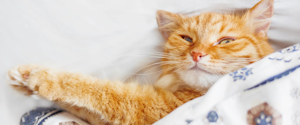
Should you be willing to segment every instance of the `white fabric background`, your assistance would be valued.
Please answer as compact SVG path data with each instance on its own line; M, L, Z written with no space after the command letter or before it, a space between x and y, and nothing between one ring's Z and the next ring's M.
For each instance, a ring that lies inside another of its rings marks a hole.
M48 65L56 68L85 73L99 78L116 79L123 79L138 69L150 63L159 60L150 55L162 50L160 46L163 40L157 29L155 16L156 10L160 9L178 13L214 11L221 12L249 8L256 4L259 0L187 0L81 0L0 0L0 107L0 123L4 125L18 125L20 116L27 111L37 106L51 106L52 104L46 101L29 98L19 94L11 89L6 81L6 72L15 65L29 63ZM300 1L296 0L275 0L275 12L268 35L270 36L271 42L276 49L283 48L298 42L300 37Z

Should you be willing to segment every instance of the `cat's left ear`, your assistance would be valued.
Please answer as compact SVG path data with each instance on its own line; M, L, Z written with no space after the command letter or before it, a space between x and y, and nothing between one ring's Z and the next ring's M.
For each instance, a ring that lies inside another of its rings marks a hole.
M177 14L162 10L158 10L156 14L156 17L159 29L165 40L167 40L172 32L175 31L173 30L179 26L178 20L179 21L181 18L181 16Z
M267 36L267 32L270 26L271 20L272 15L273 17L274 8L274 4L273 0L262 0L253 7L249 10L248 16L249 16L252 23L253 29L254 27L254 32L259 35L265 37Z

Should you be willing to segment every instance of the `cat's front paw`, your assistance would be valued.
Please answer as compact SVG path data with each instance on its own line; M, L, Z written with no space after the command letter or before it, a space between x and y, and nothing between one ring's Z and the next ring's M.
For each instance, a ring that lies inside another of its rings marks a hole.
M35 89L35 85L32 85L29 80L34 73L40 69L42 68L39 66L33 65L29 65L29 64L27 65L20 65L13 68L8 71L8 75L10 83L14 89L15 89L20 92L26 95L29 95L36 98L37 92Z

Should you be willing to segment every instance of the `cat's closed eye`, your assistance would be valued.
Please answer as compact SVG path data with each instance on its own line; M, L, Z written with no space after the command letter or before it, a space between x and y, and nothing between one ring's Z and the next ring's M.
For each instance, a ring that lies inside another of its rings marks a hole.
M219 44L226 44L234 41L236 39L230 38L223 38L217 42L212 45L215 46Z
M220 40L219 44L224 44L229 43L233 41L233 39L225 39L221 41Z
M184 35L180 36L185 40L191 43L193 43L193 39L188 36Z

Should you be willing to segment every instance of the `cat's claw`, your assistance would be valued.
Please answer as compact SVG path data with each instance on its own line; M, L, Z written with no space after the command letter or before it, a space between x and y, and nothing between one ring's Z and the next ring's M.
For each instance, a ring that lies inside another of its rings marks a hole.
M20 92L21 92L26 95L31 95L29 96L34 97L38 96L38 93L39 92L35 91L29 87L28 80L30 76L34 69L38 69L38 67L37 66L29 65L19 65L21 66L17 66L9 70L8 75L9 82L12 86L12 87Z
M27 84L28 78L28 76L26 80L21 74L18 69L18 67L15 67L11 69L8 73L8 75L10 79L10 84L15 85L21 85L26 86Z

